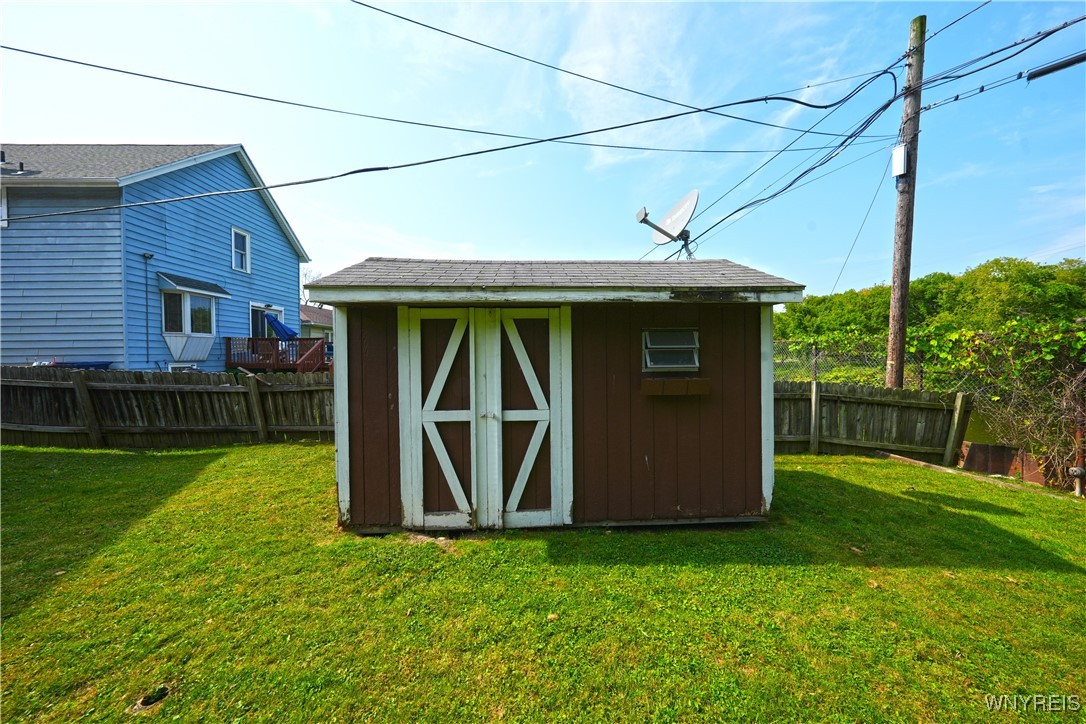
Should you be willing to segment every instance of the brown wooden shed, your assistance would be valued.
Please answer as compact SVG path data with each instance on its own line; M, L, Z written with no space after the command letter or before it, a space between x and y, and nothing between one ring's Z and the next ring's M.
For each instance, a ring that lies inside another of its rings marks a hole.
M308 285L310 300L335 305L336 468L340 524L369 529L449 529L727 521L767 515L773 492L773 396L772 304L801 300L803 286L726 260L666 262L600 261L459 261L372 258Z

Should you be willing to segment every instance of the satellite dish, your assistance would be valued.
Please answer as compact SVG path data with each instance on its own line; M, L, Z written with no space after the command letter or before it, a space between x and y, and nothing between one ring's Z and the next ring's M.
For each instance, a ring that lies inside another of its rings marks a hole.
M689 258L691 256L687 243L691 237L686 227L692 218L699 199L699 193L696 189L691 191L678 201L663 218L659 225L648 220L648 212L644 207L637 213L636 218L639 223L644 223L654 229L653 241L657 246L681 240Z

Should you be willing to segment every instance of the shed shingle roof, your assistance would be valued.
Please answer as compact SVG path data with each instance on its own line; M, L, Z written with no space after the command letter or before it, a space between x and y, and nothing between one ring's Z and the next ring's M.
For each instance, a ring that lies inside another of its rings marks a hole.
M420 288L475 289L482 288L635 289L779 290L799 291L804 286L724 259L677 261L531 261L441 260L372 258L325 277L309 285L314 288L337 287L393 289Z
M0 171L4 178L31 178L38 180L117 179L177 162L209 152L231 147L227 145L211 145L75 144L3 144L5 160ZM23 172L18 174L20 161L23 165Z

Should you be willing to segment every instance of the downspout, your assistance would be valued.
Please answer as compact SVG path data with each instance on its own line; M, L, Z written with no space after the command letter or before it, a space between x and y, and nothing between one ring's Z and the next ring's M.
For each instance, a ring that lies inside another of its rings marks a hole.
M119 218L120 231L119 246L119 257L121 276L121 324L122 346L122 366L126 371L130 368L129 334L128 315L127 259L128 241L126 227L126 221L127 217L126 210L122 208L117 211ZM120 205L126 203L126 192L123 187L119 187L119 199Z
M145 275L144 279L145 293L145 364L149 369L151 364L150 355L150 281L149 262L155 254L147 252L142 255L145 263Z

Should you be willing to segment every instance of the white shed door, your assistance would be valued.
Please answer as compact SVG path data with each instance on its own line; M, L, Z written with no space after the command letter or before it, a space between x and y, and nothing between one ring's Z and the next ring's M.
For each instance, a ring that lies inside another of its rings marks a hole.
M401 308L399 341L401 457L401 488L405 527L418 528L518 527L562 525L570 522L572 497L571 378L569 307L541 309L435 309Z

